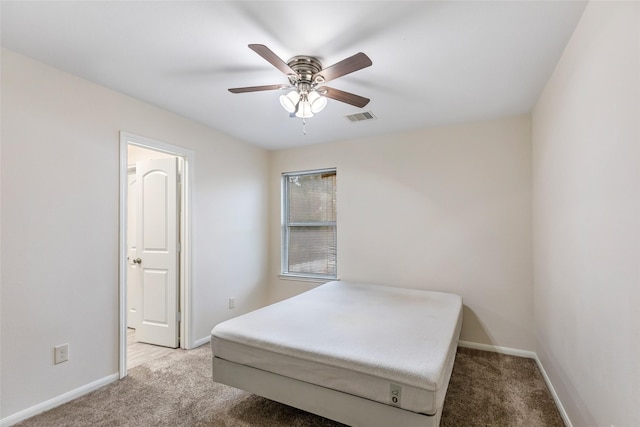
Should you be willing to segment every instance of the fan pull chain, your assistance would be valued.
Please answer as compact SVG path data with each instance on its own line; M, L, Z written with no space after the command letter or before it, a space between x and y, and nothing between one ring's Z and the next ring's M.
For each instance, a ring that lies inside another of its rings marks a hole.
M307 136L306 135L306 119L303 118L302 122L303 126L303 135Z

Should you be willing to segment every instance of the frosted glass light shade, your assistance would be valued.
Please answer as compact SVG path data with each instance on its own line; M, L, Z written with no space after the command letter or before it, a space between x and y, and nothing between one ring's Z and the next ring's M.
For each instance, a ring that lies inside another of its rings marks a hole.
M296 104L298 103L300 96L297 91L292 91L285 95L280 95L279 99L282 106L287 112L292 113L296 110Z
M308 94L308 100L311 106L311 113L317 113L321 111L326 107L327 103L327 98L321 95L314 91L313 91Z
M296 116L300 118L308 118L313 117L313 113L312 111L310 102L306 99L302 99L304 100L301 100L298 106L298 111L296 112Z

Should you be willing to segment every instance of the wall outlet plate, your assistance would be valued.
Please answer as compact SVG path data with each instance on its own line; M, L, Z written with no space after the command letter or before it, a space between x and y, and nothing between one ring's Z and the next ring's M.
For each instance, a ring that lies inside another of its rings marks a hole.
M68 361L69 353L69 347L68 343L64 343L66 344L59 345L54 347L54 363L57 364L62 363Z
M230 297L228 302L228 306L230 310L231 309L235 308L235 299L234 297Z

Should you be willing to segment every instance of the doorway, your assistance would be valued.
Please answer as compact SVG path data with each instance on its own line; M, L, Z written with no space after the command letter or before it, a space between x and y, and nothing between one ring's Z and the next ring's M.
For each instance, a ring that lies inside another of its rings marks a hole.
M193 154L190 150L122 132L120 140L120 254L119 258L120 378L124 377L131 365L128 361L128 355L134 361L148 354L153 358L164 354L172 348L191 349L190 328L191 249L190 240L190 178L193 173Z

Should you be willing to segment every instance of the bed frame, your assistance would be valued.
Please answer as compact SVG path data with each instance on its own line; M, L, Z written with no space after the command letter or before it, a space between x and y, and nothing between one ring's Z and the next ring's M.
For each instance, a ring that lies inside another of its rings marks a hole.
M241 389L284 404L352 426L375 427L401 426L406 427L438 427L440 422L442 407L433 415L420 414L320 386L214 357L213 362L213 380L228 385Z

